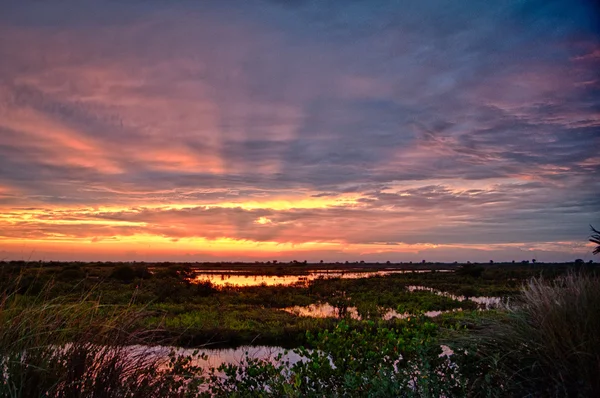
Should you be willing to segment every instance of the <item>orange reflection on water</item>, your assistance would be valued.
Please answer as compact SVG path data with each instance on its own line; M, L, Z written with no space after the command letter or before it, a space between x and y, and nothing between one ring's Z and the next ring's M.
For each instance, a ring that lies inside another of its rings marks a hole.
M237 274L233 272L221 273L208 272L204 273L198 273L193 281L197 283L208 281L217 286L234 286L243 287L264 285L268 286L302 284L321 278L328 279L334 278L351 279L364 278L376 276L383 276L397 273L426 272L431 272L428 270L421 270L417 271L409 270L389 270L367 271L348 272L330 271L314 271L304 275L245 275ZM438 270L438 272L443 272L447 270Z

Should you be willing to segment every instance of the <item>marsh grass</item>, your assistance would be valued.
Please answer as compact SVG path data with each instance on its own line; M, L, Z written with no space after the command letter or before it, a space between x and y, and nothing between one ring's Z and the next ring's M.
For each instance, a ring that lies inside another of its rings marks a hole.
M477 366L487 369L484 376L489 380L495 379L496 385L509 395L524 396L535 392L534 396L553 396L583 397L600 396L600 279L597 274L589 272L572 272L554 279L533 278L523 285L519 304L509 310L508 316L495 321L482 332L472 333L467 339L471 341L472 349L478 351L481 362Z
M570 395L579 392L589 393L589 396L600 396L600 280L597 275L571 273L550 282L540 278L530 280L523 290L523 314L516 319L514 330L517 337L527 342L527 351L530 355L531 367L539 370L540 381L545 384L550 380L557 391L563 391Z
M167 360L153 355L150 347L132 351L131 346L137 344L140 348L147 341L148 331L140 331L137 327L144 311L131 305L113 306L104 306L85 295L76 300L51 297L52 282L48 282L36 296L18 294L18 289L4 289L0 294L0 397L126 397L183 396L203 382L200 369L193 368L191 357L178 357L173 354Z

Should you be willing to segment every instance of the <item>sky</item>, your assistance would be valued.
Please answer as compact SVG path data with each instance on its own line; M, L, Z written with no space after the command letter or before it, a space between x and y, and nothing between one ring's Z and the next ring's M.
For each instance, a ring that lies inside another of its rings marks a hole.
M600 11L593 1L522 0L290 1L220 1L152 0L35 2L0 0L0 260L245 261L500 261L593 259L589 224L600 227Z

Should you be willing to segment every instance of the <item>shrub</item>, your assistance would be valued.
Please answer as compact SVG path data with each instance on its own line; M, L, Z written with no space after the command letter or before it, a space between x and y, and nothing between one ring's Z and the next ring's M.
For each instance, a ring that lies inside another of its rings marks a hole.
M127 283L131 283L136 277L136 272L131 266L125 265L117 267L110 273L110 278L116 279L122 282Z
M551 282L541 279L532 279L523 291L524 304L521 316L516 318L514 329L516 336L526 341L527 352L530 356L531 368L535 374L539 373L540 383L546 384L550 383L557 392L566 392L570 395L578 393L589 396L600 396L600 279L594 275L570 273Z
M195 294L198 296L203 297L207 297L212 295L216 293L218 291L217 290L213 284L209 281L202 281L195 283Z
M152 276L152 274L148 268L149 267L143 266L138 266L134 268L134 270L136 278L143 279L150 279Z
M484 270L485 269L481 266L476 265L472 264L465 264L455 271L457 275L466 276L477 278L481 277L482 274Z
M80 266L76 265L70 265L61 269L57 276L60 280L65 281L75 281L80 280L85 278L85 273Z

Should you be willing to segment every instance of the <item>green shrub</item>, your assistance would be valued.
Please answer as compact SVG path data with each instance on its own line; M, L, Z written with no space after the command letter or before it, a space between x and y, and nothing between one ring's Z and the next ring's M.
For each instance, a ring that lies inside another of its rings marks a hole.
M202 281L196 283L194 288L195 290L195 295L199 296L200 297L207 297L212 295L216 293L218 291L217 290L213 284L209 281Z

